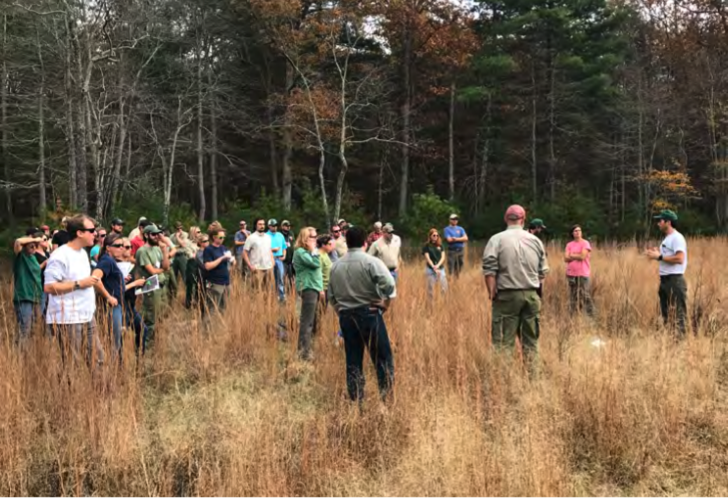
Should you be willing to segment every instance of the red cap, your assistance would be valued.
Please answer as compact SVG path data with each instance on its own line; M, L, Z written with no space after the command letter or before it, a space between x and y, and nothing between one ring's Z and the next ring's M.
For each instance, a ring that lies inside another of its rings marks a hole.
M507 208L504 218L507 221L525 220L526 215L526 211L522 206L518 205L512 205Z
M49 226L47 225L43 225L39 228L44 231L46 230L49 230Z

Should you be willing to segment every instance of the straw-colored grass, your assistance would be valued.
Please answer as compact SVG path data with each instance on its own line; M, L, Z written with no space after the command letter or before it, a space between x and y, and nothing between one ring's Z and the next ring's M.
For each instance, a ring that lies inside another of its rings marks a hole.
M65 378L56 347L37 332L28 352L21 355L13 345L14 322L7 289L2 298L4 314L0 351L0 495L654 495L728 495L728 323L722 304L728 295L728 247L725 240L690 241L689 310L699 333L678 344L658 323L657 270L632 248L602 247L593 256L595 300L600 313L597 322L569 315L560 251L550 250L553 272L546 282L541 345L542 372L532 381L515 362L495 356L490 345L490 311L481 274L474 261L446 297L428 306L422 263L411 261L402 273L397 302L386 317L395 352L395 400L385 408L378 400L373 369L367 364L367 399L361 411L345 398L344 352L335 345L336 317L330 312L315 343L315 361L309 366L295 360L296 331L287 344L275 340L276 306L236 285L226 316L208 336L201 332L194 317L176 304L159 328L154 349L137 365L129 335L121 371L109 362L93 376L85 366L70 370ZM293 328L295 307L292 299L285 310ZM596 336L607 342L602 348L591 345Z

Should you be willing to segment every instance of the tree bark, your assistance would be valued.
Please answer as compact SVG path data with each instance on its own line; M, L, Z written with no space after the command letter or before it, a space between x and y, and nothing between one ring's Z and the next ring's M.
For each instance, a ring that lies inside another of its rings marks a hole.
M531 136L531 166L532 188L532 194L533 202L537 203L538 199L537 158L537 131L538 109L537 111L538 94L536 84L535 68L532 62L531 69L532 97Z
M40 40L40 36L36 28L37 51L40 73L40 82L38 94L38 153L39 157L38 164L39 190L39 198L38 211L39 219L44 222L46 218L47 208L46 185L45 158L45 119L44 115L45 107L45 69Z
M202 57L203 52L202 50L200 36L198 27L197 66L197 146L198 183L199 203L199 208L198 221L201 226L203 224L206 216L206 202L204 184L204 157L203 130L204 122L203 109L204 103L203 98L202 75Z
M217 163L218 158L217 147L218 140L217 131L217 98L214 90L211 63L208 66L208 90L210 93L210 147L210 163L211 204L211 215L213 220L218 220L218 186Z
M400 217L405 217L407 210L409 191L410 155L411 117L412 93L411 68L412 50L412 35L408 24L405 31L403 66L403 73L404 97L402 107L402 118L403 122L402 129L402 163L400 187L399 210Z
M11 174L8 135L8 79L9 77L7 65L7 12L3 16L2 51L2 72L0 76L0 146L2 153L4 180L9 183L4 191L6 210L8 216L12 221L13 213L12 195L10 190Z
M449 156L448 182L449 188L449 200L454 202L455 194L455 176L454 153L454 130L455 108L455 101L456 85L453 81L450 88L450 100L449 113L448 134Z
M291 162L293 147L293 140L291 135L291 131L288 113L286 113L286 120L283 131L284 151L282 166L282 202L285 211L290 211L292 203L292 166ZM293 85L294 77L294 69L290 64L286 64L286 86L287 96Z
M73 87L72 64L72 46L70 29L70 20L66 18L67 40L65 51L66 58L65 65L65 93L67 110L66 111L66 135L67 149L69 156L69 172L68 183L69 195L68 204L71 209L75 209L78 205L78 168L77 145L77 138L74 111L75 93Z

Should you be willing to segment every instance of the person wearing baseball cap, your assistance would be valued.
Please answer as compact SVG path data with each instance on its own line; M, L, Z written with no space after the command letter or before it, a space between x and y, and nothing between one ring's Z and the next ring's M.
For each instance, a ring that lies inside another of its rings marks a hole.
M278 229L278 221L274 218L268 219L268 230L267 234L271 240L271 248L273 252L274 260L274 275L275 283L278 295L278 299L281 303L285 301L285 287L284 283L285 273L285 268L284 261L286 258L287 248L285 239Z
M45 224L40 226L40 230L44 233L46 237L50 237L50 227L47 225Z
M368 248L367 253L381 260L389 270L396 282L398 278L398 270L401 260L400 256L401 242L400 237L394 234L394 227L390 222L382 227L382 237L377 240Z
M538 218L535 218L530 221L528 228L528 230L532 235L540 236L544 232L548 230L542 219Z
M137 228L134 228L130 233L128 238L133 239L137 237L141 237L144 226L145 226L150 223L148 219L146 217L142 216L143 217L140 217L137 223ZM145 223L144 225L142 224Z
M250 234L250 233L247 229L247 222L244 220L240 220L239 225L239 230L235 233L234 237L235 255L236 263L244 280L246 277L248 268L243 259L243 255L245 243Z
M140 278L148 279L153 276L157 276L160 288L143 294L142 317L148 331L147 342L152 343L154 338L156 324L161 315L164 303L164 287L167 282L167 273L171 266L170 249L171 245L163 235L163 231L154 224L147 224L143 229L143 235L145 243L136 253L135 258ZM142 345L145 351L150 344Z
M114 218L111 222L111 228L112 232L117 234L119 235L123 235L123 231L124 229L125 223L122 219L118 218Z
M525 209L519 205L511 205L505 213L506 230L491 237L484 251L482 267L489 297L492 303L492 342L496 349L513 353L517 336L522 346L524 360L531 364L537 355L539 334L539 319L541 308L541 299L537 292L540 284L549 270L545 249L539 238L523 229L526 216Z
M464 252L466 244L469 240L466 232L459 224L459 217L455 212L449 216L449 225L443 229L444 237L448 244L447 251L447 256L448 270L451 276L456 278L460 275L464 262Z
M688 254L686 241L683 235L677 230L678 218L677 214L669 209L664 209L655 218L660 230L665 236L660 247L649 248L644 252L648 258L659 262L660 283L658 292L662 317L666 326L673 326L672 319L676 319L678 331L682 339L685 335L687 330L687 285L684 275L688 262Z
M295 289L295 269L293 265L293 257L294 257L296 237L294 235L293 228L289 220L283 220L280 225L280 232L286 243L286 250L285 257L283 261L284 267L284 272L286 284L289 292Z

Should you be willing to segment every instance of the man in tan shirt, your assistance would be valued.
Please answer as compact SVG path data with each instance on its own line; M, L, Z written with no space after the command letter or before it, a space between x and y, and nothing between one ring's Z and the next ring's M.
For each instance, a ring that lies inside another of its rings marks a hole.
M540 239L523 229L526 212L520 205L513 205L506 210L505 220L508 226L506 230L495 235L488 241L483 258L483 270L488 293L492 303L492 342L497 349L507 348L511 350L515 347L515 337L519 337L526 361L530 360L537 352L539 333L539 318L541 307L541 300L537 292L541 282L549 270L545 249Z
M398 271L400 260L401 241L400 237L394 234L394 229L392 224L388 223L382 228L383 236L372 243L368 250L368 254L378 258L383 262L390 272L392 276L396 281L398 277Z

